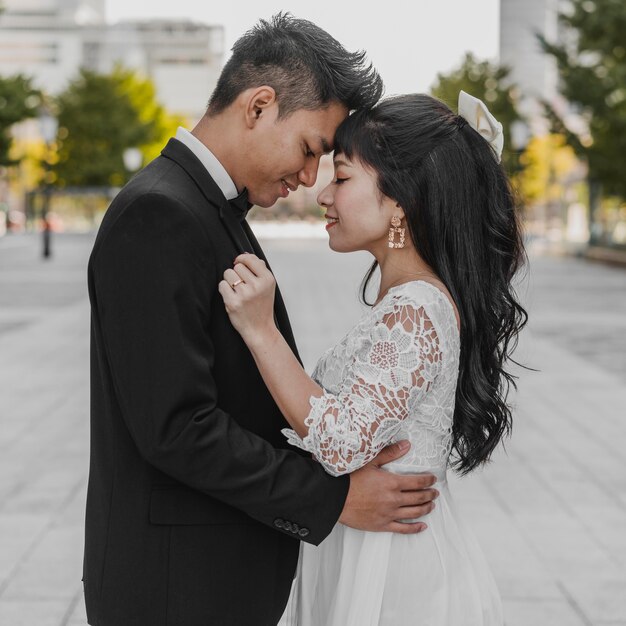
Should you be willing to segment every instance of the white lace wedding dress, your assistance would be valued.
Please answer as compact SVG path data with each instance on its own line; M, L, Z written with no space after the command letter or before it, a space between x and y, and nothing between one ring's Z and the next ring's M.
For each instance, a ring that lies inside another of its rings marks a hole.
M431 472L437 475L440 494L433 512L424 518L429 529L416 535L364 532L338 524L318 548L302 542L296 578L280 626L501 626L503 621L498 590L478 544L455 509L446 480L459 362L460 340L452 304L434 284L414 280L391 289L340 342L320 359L312 376L324 389L323 397L311 399L311 411L306 421L310 432L302 441L292 429L283 431L291 443L311 452L329 473L336 475L354 471L370 461L388 443L409 438L412 447L407 455L384 468L395 473Z

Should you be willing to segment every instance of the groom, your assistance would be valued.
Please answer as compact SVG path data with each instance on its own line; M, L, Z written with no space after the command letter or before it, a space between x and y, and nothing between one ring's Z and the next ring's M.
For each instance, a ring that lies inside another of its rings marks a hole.
M287 425L264 384L244 343L230 324L217 289L224 271L243 250L264 256L244 217L251 203L266 207L301 185L314 185L321 155L331 150L335 130L350 110L374 104L382 92L381 80L360 54L352 54L313 23L280 14L268 22L263 21L237 41L202 120L191 133L181 128L157 159L136 176L113 201L101 225L90 260L88 277L92 314L91 386L91 454L86 519L84 585L88 619L93 626L275 626L286 604L298 556L299 540L319 544L338 521L353 527L375 531L420 532L422 524L397 524L393 520L415 518L430 512L435 495L432 476L395 476L377 467L406 453L398 444L382 452L377 461L347 477L331 478L315 461L288 447L280 431ZM283 301L277 291L275 313L278 327L296 352Z

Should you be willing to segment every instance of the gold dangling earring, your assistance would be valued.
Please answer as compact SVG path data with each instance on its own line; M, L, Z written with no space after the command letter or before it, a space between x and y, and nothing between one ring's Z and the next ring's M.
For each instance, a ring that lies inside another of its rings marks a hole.
M405 244L405 228L400 227L401 225L401 220L398 216L393 216L391 220L391 228L389 229L389 233L388 244L389 248L400 249L404 248ZM399 240L397 243L395 240L395 233L399 234Z

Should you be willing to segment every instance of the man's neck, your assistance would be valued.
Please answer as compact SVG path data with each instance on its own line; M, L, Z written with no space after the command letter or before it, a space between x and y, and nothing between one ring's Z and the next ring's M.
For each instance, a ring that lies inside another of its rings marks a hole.
M209 117L208 115L203 116L191 132L197 139L205 145L220 162L231 178L237 188L240 193L244 187L237 182L238 175L236 163L233 153L233 146L239 145L237 138L232 130L234 126L230 120L226 119L227 113Z

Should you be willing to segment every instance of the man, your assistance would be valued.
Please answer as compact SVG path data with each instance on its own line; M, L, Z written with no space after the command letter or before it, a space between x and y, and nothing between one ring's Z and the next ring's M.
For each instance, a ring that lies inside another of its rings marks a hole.
M351 54L315 24L280 14L269 23L263 21L236 43L203 118L191 134L181 129L158 158L135 177L113 201L103 221L89 263L89 290L92 307L92 383L91 462L87 503L84 584L89 623L98 626L261 626L277 624L286 603L298 555L298 539L319 545L337 521L362 529L419 532L423 524L399 525L394 520L419 517L432 509L434 477L397 477L376 467L405 453L398 445L382 453L375 463L346 478L330 478L315 461L288 447L280 431L286 424L263 382L245 345L230 324L217 289L224 271L243 250L264 256L244 217L250 202L266 207L302 184L314 184L321 154L331 150L334 132L349 110L373 104L381 95L381 80L361 54ZM296 350L284 305L277 291L275 314L280 330Z

